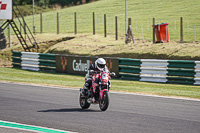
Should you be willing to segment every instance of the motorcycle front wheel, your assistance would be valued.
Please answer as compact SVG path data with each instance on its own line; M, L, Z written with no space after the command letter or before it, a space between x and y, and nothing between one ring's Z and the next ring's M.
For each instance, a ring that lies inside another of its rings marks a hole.
M90 107L90 103L87 102L87 98L82 96L82 94L80 94L79 101L80 105L82 109L88 109Z
M109 103L109 94L106 90L103 94L103 97L101 101L100 99L99 106L100 110L101 108L101 111L106 111L108 107Z

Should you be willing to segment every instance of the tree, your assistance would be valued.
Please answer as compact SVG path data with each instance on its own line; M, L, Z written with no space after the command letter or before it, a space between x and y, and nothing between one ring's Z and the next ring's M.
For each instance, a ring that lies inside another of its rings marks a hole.
M97 1L95 0L35 0L35 3L39 6L47 6L57 4L61 5L63 8L63 6L72 5L82 4L87 3L93 1ZM32 4L32 0L15 0L15 2L17 5L21 5Z

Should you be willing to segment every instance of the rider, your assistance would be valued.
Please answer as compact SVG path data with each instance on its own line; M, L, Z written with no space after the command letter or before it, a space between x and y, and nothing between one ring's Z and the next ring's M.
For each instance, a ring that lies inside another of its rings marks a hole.
M88 70L88 72L85 77L85 83L83 87L83 92L82 92L85 96L85 94L92 84L92 79L90 75L90 70L93 70L95 72L105 71L109 72L109 71L106 65L106 61L102 58L98 58L95 62L96 63L91 64L91 65Z

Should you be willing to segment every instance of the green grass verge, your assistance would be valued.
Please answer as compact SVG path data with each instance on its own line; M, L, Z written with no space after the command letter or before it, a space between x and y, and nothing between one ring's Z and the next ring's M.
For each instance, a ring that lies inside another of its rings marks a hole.
M200 29L200 21L199 8L200 0L167 0L150 0L152 1L144 0L127 0L127 17L132 19L132 28L135 38L140 40L144 38L144 40L152 40L152 19L155 18L156 24L165 23L169 23L169 28L170 40L180 41L180 17L183 17L184 37L184 41L191 42L200 40L200 35L199 37ZM119 35L125 36L125 0L99 0L99 1L86 4L78 6L70 7L54 11L47 12L43 13L43 32L50 33L57 33L57 11L59 15L60 33L74 33L74 12L77 12L77 29L78 33L93 33L92 26L93 22L92 17L93 19L92 13L95 12L96 33L100 34L104 34L104 24L103 17L105 13L107 16L107 31L109 35L115 35L115 16L119 17L118 18L118 25ZM35 20L36 32L40 34L40 14L35 14ZM33 24L33 16L28 16L24 18L32 30Z
M52 73L37 72L18 69L10 68L0 68L0 81L8 81L13 82L28 83L32 84L49 85L64 87L79 88L83 86L84 82L84 76L80 76L64 74ZM174 96L181 97L196 98L200 99L200 86L188 85L167 84L153 83L146 82L132 81L131 81L113 79L111 80L112 84L111 90L114 91L132 92L136 93L149 94L167 96Z

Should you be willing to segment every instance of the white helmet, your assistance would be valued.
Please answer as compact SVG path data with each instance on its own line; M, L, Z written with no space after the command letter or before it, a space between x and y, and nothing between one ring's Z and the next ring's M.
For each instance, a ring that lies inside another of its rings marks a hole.
M106 64L106 61L102 58L98 58L95 62L96 67L101 71L105 68Z

